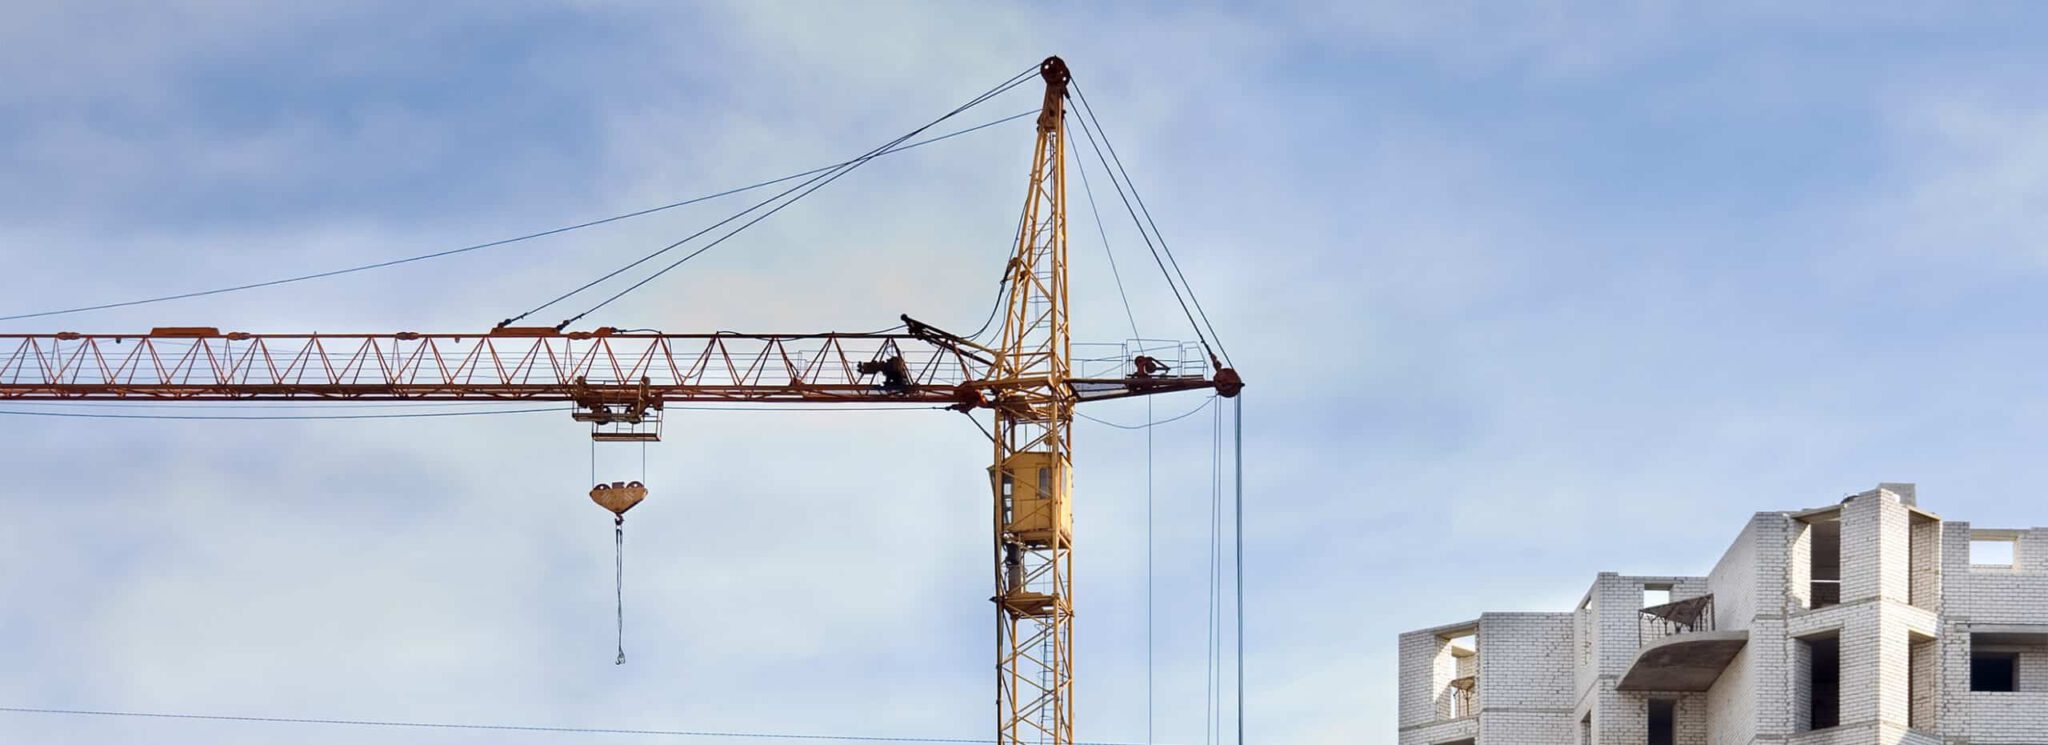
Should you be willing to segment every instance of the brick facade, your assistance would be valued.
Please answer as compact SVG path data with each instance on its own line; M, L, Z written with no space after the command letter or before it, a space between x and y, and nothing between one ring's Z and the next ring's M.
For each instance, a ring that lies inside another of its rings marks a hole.
M1651 741L1651 711L1669 712L1673 745L2048 745L2048 529L1985 531L1919 510L1912 484L1885 484L1826 508L1755 514L1711 572L1705 577L1648 577L1601 573L1574 611L1558 613L1488 613L1475 620L1401 635L1399 745L1643 745ZM1710 600L1705 616L1674 626L1671 618L1642 612L1667 592L1669 601ZM1656 691L1655 667L1697 665L1712 683L1687 684L1695 690ZM1972 539L2010 543L2011 565L1972 565ZM1978 685L1998 687L2000 665L2012 665L2011 691L1973 690L1973 656L1997 659ZM1713 643L1722 654L1684 657ZM1451 640L1468 636L1472 647L1454 649ZM1677 659L1645 653L1660 646Z

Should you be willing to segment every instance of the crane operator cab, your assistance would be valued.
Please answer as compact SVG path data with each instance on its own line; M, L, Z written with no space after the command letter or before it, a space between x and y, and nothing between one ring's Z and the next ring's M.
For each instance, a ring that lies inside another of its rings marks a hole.
M1004 465L990 467L994 488L1002 506L1004 531L1017 541L1031 548L1065 548L1071 536L1071 508L1067 498L1071 484L1071 469L1053 453L1024 452L1012 455Z
M1071 468L1057 454L1042 452L1013 453L1004 465L990 467L993 488L998 499L1005 551L1001 595L996 601L1012 612L1024 616L1042 615L1051 612L1055 596L1033 586L1039 582L1052 580L1026 568L1023 555L1028 550L1065 550L1070 544L1072 523L1070 502Z

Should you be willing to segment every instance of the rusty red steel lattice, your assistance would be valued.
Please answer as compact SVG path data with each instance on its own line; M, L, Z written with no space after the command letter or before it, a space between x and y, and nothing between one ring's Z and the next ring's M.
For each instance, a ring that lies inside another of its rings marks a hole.
M960 384L987 379L992 366L968 351L939 346L906 334L820 334L784 335L581 332L562 334L275 334L217 333L166 334L161 331L142 335L78 334L0 335L0 400L59 400L89 398L235 400L253 397L432 401L463 400L573 401L592 391L639 391L663 401L953 403ZM884 387L882 373L862 372L862 364L879 362L900 356L903 384Z

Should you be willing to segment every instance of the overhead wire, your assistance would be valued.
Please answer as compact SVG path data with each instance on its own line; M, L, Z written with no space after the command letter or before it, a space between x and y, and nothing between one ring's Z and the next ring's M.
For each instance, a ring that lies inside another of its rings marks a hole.
M1077 158L1075 162L1084 186L1084 193L1100 238L1109 267L1131 329L1133 339L1144 339L1139 330L1131 304L1108 238L1105 225L1092 192L1092 186L1088 177L1085 159Z
M1217 397L1212 395L1194 409L1181 414L1142 425L1125 425L1098 418L1078 411L1073 412L1079 417L1103 425L1126 430L1140 430L1163 425L1185 419L1199 413L1214 403Z
M1078 84L1073 84L1073 89L1085 118L1083 130L1087 134L1089 123L1100 137L1102 148L1107 149L1111 160L1115 162L1116 172L1122 175L1124 183L1130 187L1132 199L1136 201L1139 212L1143 212L1145 224L1150 226L1152 235L1158 239L1160 247L1172 269L1173 275L1179 278L1179 284L1187 289L1188 299L1194 306L1195 314L1200 316L1201 326L1208 329L1208 337L1215 340L1217 350L1225 361L1229 360L1228 352L1207 316L1185 275L1181 270L1166 241L1128 174L1095 113ZM1090 135L1090 143L1094 145L1094 136ZM1102 153L1098 149L1098 158Z
M462 247L350 267L239 285L117 302L4 316L0 316L0 322L127 307L215 295L314 280L435 259L513 244L621 221L758 189L828 171L855 162L848 160L744 186L575 224ZM1037 114L1037 108L930 138L890 148L870 157L881 157L932 144Z
M469 730L577 734L606 734L704 738L842 742L920 743L946 745L980 745L997 741L975 738L779 733L748 731L732 731L544 726L287 717L219 715L30 707L0 707L0 712L12 713L202 721L453 730ZM1081 742L1074 745L1136 745L1131 743L1107 742Z
M923 131L1021 83L1029 70L931 122L852 160L742 188L566 227L468 247L356 267L220 289L77 308L0 317L0 321L63 314L182 299L309 280L398 265L493 247L608 223L808 176L812 178L692 235L502 323L504 326L584 291L793 193L795 196L561 323L562 327L599 310L877 157L949 138L1026 116L1033 112L1022 113L932 139L901 145ZM1083 134L1087 137L1189 320L1205 345L1217 334L1105 133L1098 137L1091 129L1101 129L1083 95ZM878 742L986 743L978 739L729 733L688 731L383 722L366 720L319 720L268 717L229 717L154 713L12 708L0 707L0 711L155 718L222 720L222 721L293 722L360 726L433 727L541 732L614 733L621 734L807 739L806 740L877 741ZM565 406L533 409L326 416L186 416L186 415L82 414L69 412L0 411L4 415L127 419L394 419L567 411ZM1242 401L1236 401L1236 517L1237 700L1238 741L1243 742ZM1221 510L1221 406L1215 410L1215 423L1212 425L1211 660L1220 641L1218 625L1218 585L1220 581L1220 559L1217 555ZM1085 191L1134 337L1140 337L1132 309L1084 166L1081 168ZM1150 506L1150 431L1156 426L1191 417L1216 403L1212 396L1195 409L1164 420L1153 421L1148 398L1148 420L1144 425L1123 425L1076 412L1082 418L1120 429L1146 429L1148 438L1148 537ZM672 408L722 410L902 410L903 407L675 407ZM1150 562L1152 562L1148 545L1148 742L1151 742ZM987 330L1001 307L1000 282L998 302L975 338ZM1212 691L1220 687L1220 661L1212 662ZM1229 359L1220 339L1215 340L1223 358ZM1130 196L1125 196L1125 184L1130 184ZM1219 695L1211 692L1212 703ZM1159 237L1155 248L1152 236ZM1186 288L1186 298L1182 298L1182 288ZM1021 214L1019 232L1023 230Z
M1176 300L1197 336L1207 347L1207 338L1183 294L1180 286L1169 269L1151 235L1147 230L1125 190L1124 185L1117 177L1095 136L1091 131L1086 119L1078 119L1081 130L1104 168L1127 211L1131 217L1156 264L1160 270Z
M770 204L780 203L729 232L557 325L562 328L636 290L827 185L876 157L882 152L916 136L934 126L1019 85L1035 70L1034 66L931 121L860 156L813 175L805 181L757 203L737 213L522 313L502 321L499 326L506 326L596 286Z

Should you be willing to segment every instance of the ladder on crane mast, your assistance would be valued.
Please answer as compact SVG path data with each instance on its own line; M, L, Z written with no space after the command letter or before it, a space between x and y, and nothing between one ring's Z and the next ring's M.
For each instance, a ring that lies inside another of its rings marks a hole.
M672 334L601 327L588 331L502 325L485 333L257 334L202 327L159 327L142 334L0 334L0 401L295 401L310 402L527 400L571 402L575 421L590 423L595 441L656 441L666 403L917 404L993 414L991 484L993 501L994 603L998 614L997 743L1069 745L1074 739L1072 520L1073 408L1085 402L1198 390L1234 398L1244 386L1238 373L1215 356L1170 367L1142 355L1125 361L1118 375L1076 376L1069 333L1066 195L1066 105L1071 74L1063 60L1050 56L1037 67L1044 86L1024 215L1009 264L1000 340L990 347L906 317L903 333Z

